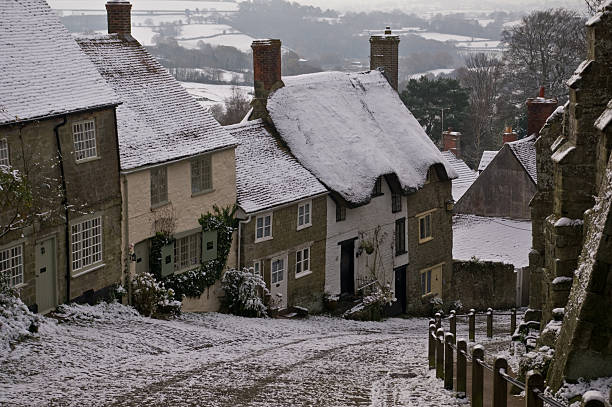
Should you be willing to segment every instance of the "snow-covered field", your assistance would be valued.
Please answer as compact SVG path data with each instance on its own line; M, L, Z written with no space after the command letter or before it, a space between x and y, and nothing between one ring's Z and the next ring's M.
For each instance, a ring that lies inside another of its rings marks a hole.
M453 406L458 402L427 369L426 352L427 319L391 319L383 323L350 321L326 317L312 317L305 320L249 319L219 314L185 314L177 320L166 321L144 318L125 306L101 304L97 306L70 306L59 315L63 323L43 322L39 338L20 343L9 353L0 353L0 405L25 406L71 405L78 406L172 406L189 405L214 406L286 406L309 405L342 406Z
M518 268L528 265L528 256L531 246L531 221L526 221L470 215L455 215L453 219L453 258L460 260L469 260L474 256L481 260L499 261L513 265Z
M246 95L250 99L252 98L253 88L249 86L219 85L188 82L180 82L183 87L187 90L190 95L192 95L201 106L208 109L217 104L225 105L225 99L229 98L232 94L232 88L236 87Z

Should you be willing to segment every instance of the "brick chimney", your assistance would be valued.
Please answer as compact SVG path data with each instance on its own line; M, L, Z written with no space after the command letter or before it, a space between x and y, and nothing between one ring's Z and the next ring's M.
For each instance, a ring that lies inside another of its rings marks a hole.
M503 144L516 141L518 140L518 136L516 132L514 131L513 130L511 126L507 126L504 131L502 138Z
M400 41L399 36L392 34L391 28L387 26L383 35L374 35L370 37L370 69L372 70L382 68L391 86L397 91L398 89L398 46Z
M266 106L268 97L271 92L284 86L281 77L281 41L278 39L266 39L264 40L257 40L253 41L251 46L253 53L253 67L255 96L252 103L253 113L251 119L264 117L267 116Z
M132 6L128 0L109 0L106 4L107 15L108 33L111 34L115 33L120 34L131 34L131 8Z
M460 143L461 133L453 131L453 129L449 127L448 130L442 133L442 138L443 144L442 151L451 151L457 158L461 158L461 154Z
M538 135L540 130L544 125L549 116L556 110L558 103L557 99L549 99L545 98L545 88L541 86L538 98L528 98L526 103L527 107L527 135L530 136L534 134Z

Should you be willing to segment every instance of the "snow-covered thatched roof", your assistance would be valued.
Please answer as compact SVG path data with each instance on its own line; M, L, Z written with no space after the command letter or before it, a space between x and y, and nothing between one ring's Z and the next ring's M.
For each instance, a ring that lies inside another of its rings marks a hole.
M238 205L247 213L253 213L318 195L327 192L326 188L307 170L296 161L294 157L280 146L274 136L270 134L261 120L256 120L225 127L240 143L236 151L236 180Z
M75 42L71 36L44 0L11 0L0 2L0 125L27 120L37 119L118 104L119 100Z
M447 178L456 178L456 174L390 85L380 71L371 71L360 73L325 72L283 78L285 86L275 91L268 100L267 107L272 121L280 136L300 163L330 189L338 194L350 204L359 205L369 202L373 187L378 177L385 175L395 175L404 192L412 192L424 186L428 170L435 165L445 170Z
M191 156L205 152L236 145L235 139L206 111L187 92L149 52L130 36L121 36L117 34L111 34L77 38L77 42L124 103L117 110L117 120L120 154L121 169L126 170Z

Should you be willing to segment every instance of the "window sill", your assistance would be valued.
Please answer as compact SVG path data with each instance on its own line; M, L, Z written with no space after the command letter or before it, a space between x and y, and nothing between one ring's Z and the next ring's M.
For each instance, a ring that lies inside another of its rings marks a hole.
M428 242L434 239L432 238L434 237L430 237L423 239L419 239L419 244L423 244Z
M79 271L78 273L74 274L71 275L71 278L76 278L89 273L97 270L102 268L106 266L105 263L101 263L103 264L99 264L92 266L89 268L85 270Z
M397 252L395 254L396 258L397 257L407 254L407 251L405 250Z
M168 205L172 203L169 201L165 201L157 204L155 204L150 206L151 211Z
M311 270L307 270L298 274L297 272L295 275L295 279L298 279L309 275L313 273L312 272Z
M94 161L100 160L103 157L97 156L93 157L85 158L84 159L78 160L75 159L75 163L77 164L81 164Z
M254 242L254 243L258 243L270 240L274 239L273 238L272 236L267 236L269 237L265 237L258 239L256 238Z
M27 286L29 284L25 283L21 283L16 285L10 288L15 289L19 290Z
M297 227L297 231L308 228L312 226L312 223L308 223L310 224L305 224Z
M191 196L192 198L195 197L208 194L215 192L215 189L208 189L204 190L196 192L192 192Z

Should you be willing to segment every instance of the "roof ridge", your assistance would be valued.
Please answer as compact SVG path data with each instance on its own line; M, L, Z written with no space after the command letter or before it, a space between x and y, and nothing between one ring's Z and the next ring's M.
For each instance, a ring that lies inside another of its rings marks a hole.
M230 125L222 126L224 128L228 130L232 130L240 128L252 127L258 125L262 125L264 124L263 119L259 118L258 119L250 120Z

